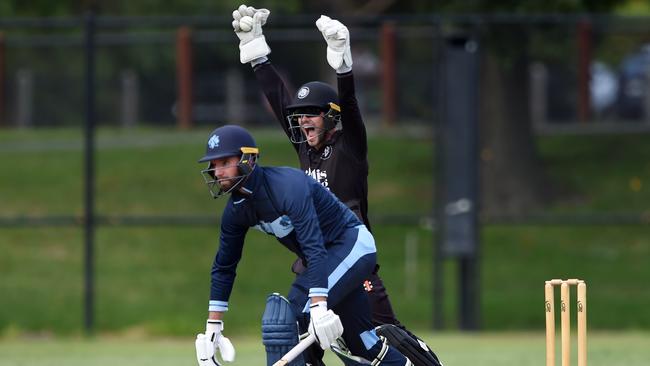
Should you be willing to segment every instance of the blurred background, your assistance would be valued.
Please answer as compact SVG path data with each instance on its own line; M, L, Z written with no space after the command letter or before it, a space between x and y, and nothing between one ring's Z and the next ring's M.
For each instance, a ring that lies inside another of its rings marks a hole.
M248 5L270 8L271 16L263 31L272 50L270 58L292 89L310 80L337 81L325 58L325 43L313 24L321 13L340 20L350 28L357 94L370 138L369 210L385 281L399 320L416 331L543 331L542 287L550 278L580 278L588 281L589 330L647 332L650 328L650 226L650 2L629 0L520 2L514 1L330 1L326 4L316 1L263 1ZM239 64L238 41L229 23L236 1L4 1L0 3L0 343L18 337L74 337L94 334L124 337L191 337L203 327L209 293L209 271L218 243L220 213L225 200L211 200L196 164L210 130L229 122L249 127L259 142L263 165L299 165L293 151L271 113L248 65ZM228 314L228 331L237 337L259 337L259 323L267 294L288 291L292 257L266 236L250 232Z

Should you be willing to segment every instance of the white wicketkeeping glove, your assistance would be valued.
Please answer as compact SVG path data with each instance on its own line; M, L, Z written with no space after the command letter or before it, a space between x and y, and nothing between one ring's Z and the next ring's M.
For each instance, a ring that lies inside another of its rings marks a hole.
M230 340L222 335L223 327L223 321L208 319L206 325L206 332L197 334L196 343L195 341L197 358L199 366L221 366L215 356L215 352L218 348L223 361L232 362L235 358L235 350Z
M323 301L310 305L310 316L309 333L315 335L317 341L322 349L325 350L329 348L334 341L342 335L343 329L339 316L335 314L332 310L327 310L327 303Z
M242 4L232 14L233 18L232 25L234 30L240 41L239 47L240 49L240 62L244 64L259 58L267 56L271 51L264 37L262 27L266 22L271 12L266 9L258 9ZM249 23L243 26L239 22L245 17L252 17L252 26L248 30Z
M318 29L322 34L327 44L327 60L330 66L339 73L342 73L350 71L353 63L350 48L350 37L348 28L337 20L334 20L322 14L321 17L315 22Z

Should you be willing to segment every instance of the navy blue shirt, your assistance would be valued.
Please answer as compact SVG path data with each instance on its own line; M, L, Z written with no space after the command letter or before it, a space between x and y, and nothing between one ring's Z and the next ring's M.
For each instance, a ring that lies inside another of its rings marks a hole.
M249 228L253 227L276 237L278 241L305 261L307 268L306 274L310 289L310 296L327 296L327 274L326 270L327 246L341 235L346 230L363 224L356 216L328 190L298 169L286 167L265 167L257 166L243 186L244 193L238 191L232 193L224 209L221 222L220 246L213 263L212 272L210 311L226 311L236 273L237 264L241 258L245 237Z

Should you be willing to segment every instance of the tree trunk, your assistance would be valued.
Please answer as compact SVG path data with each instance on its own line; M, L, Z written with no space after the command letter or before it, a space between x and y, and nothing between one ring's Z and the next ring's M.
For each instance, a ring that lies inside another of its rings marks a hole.
M487 47L484 57L481 83L480 122L481 191L482 201L482 214L490 216L499 215L516 215L533 212L540 209L552 199L553 195L549 179L538 156L532 129L529 108L528 57L522 52L513 57L503 57ZM521 48L526 43L518 43Z

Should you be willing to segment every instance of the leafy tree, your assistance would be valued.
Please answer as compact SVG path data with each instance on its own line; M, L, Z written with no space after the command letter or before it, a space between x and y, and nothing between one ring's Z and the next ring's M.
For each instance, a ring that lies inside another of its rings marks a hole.
M559 193L546 173L536 148L529 113L529 69L531 49L530 28L525 24L492 22L478 29L483 45L480 90L481 99L480 106L482 204L485 214L517 214L534 211L543 207L554 199ZM620 1L608 0L598 2L563 0L536 2L474 0L465 2L437 1L435 11L447 13L469 13L494 14L498 13L529 14L607 12ZM470 26L466 31L476 33L477 29ZM558 42L557 47L566 45L567 40Z

